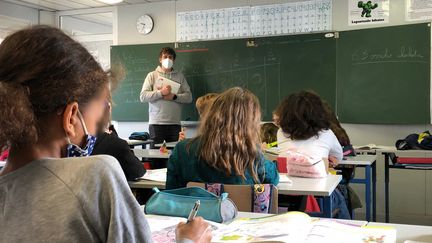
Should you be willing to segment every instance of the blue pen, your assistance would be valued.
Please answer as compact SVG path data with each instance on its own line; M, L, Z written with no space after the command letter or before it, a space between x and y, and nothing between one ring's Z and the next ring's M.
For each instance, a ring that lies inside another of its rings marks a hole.
M200 206L200 200L197 200L194 205L194 206L191 211L188 217L187 222L188 223L194 220L195 217Z

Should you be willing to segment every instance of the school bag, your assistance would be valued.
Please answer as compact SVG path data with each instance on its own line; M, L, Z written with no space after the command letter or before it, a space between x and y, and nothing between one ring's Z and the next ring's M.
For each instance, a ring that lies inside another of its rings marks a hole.
M398 150L432 150L432 136L429 131L425 131L425 132L418 134L411 134L409 135L404 139L397 140L395 145Z
M129 137L130 140L141 140L145 141L151 138L150 137L150 136L148 132L133 132Z
M291 151L288 151L279 155L283 157L286 157L287 161L286 166L287 164L287 172L288 176L293 176L311 178L322 178L327 176L327 166L322 158L315 158L304 153Z

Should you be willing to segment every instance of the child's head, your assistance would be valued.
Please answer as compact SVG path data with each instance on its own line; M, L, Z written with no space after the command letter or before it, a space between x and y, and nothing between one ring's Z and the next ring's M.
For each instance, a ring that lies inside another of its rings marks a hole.
M204 116L199 129L200 146L199 157L211 166L229 175L233 174L241 176L245 179L245 171L248 170L257 182L258 180L255 168L255 160L258 156L260 139L259 134L261 114L259 102L258 98L251 92L242 88L235 87L227 90L216 97L211 107L211 111Z
M210 106L215 98L216 98L218 94L216 93L209 93L205 95L200 97L196 100L196 107L198 112L200 116L203 116L204 112L210 108Z
M269 144L274 142L277 141L277 135L278 127L273 123L265 123L261 125L260 133L261 141L261 142Z
M79 145L83 143L85 136L84 123L89 134L95 135L98 122L106 105L106 95L108 91L108 76L84 47L58 29L45 26L37 26L19 31L7 37L0 46L0 117L0 147L6 146L19 147L36 144L40 141L49 142L57 141L56 147L66 150L67 138L73 143Z
M293 140L303 140L308 139L314 136L317 136L319 131L329 129L330 123L323 103L320 97L315 93L311 91L300 91L292 94L283 100L275 112L278 119L278 125L282 130L286 134Z

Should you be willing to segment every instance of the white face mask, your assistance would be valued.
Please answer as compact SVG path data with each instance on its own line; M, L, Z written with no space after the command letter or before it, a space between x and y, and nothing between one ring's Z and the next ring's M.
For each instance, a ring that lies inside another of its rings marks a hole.
M163 59L161 63L162 64L162 68L163 67L166 69L171 69L173 65L173 61L171 59L167 58L165 59Z

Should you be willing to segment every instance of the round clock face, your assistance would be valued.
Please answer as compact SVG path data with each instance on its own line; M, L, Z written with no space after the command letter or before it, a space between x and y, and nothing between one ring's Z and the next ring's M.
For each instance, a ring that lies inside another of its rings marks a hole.
M142 34L148 34L152 31L154 23L153 24L153 19L148 15L143 15L137 19L137 31Z

